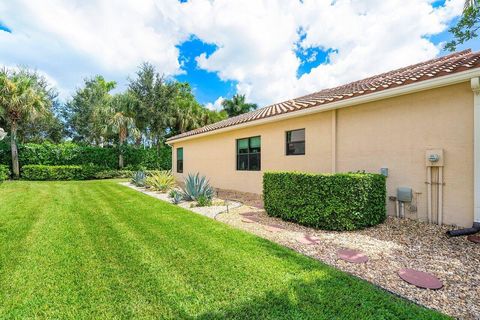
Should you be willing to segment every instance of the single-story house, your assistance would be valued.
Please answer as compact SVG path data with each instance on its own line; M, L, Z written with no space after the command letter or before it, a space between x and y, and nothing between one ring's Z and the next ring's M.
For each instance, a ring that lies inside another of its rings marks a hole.
M199 172L208 177L213 187L261 194L262 190L262 175L264 171L301 171L317 173L353 172L360 171L380 173L387 175L388 213L439 223L467 227L480 220L480 54L466 50L304 96L271 105L194 130L174 136L167 140L173 151L173 170L178 180L188 173ZM397 202L398 188L404 188L402 195L412 198L401 203Z

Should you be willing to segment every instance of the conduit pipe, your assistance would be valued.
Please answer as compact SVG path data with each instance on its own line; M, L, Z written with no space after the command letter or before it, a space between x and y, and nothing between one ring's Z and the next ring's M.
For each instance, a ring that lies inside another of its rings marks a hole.
M437 187L438 193L438 203L437 201L438 207L437 212L438 216L437 219L438 225L442 225L443 223L443 167L438 167L438 189Z
M429 166L427 168L427 209L428 223L432 223L432 168L433 167Z

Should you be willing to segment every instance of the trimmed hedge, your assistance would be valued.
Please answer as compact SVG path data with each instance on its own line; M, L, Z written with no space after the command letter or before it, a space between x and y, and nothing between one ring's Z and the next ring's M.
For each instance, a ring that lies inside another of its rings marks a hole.
M93 166L87 166L69 165L57 166L35 165L26 165L22 167L21 177L26 180L79 180L92 179L97 171L98 169Z
M26 165L22 167L21 178L25 180L37 180L41 181L50 180L79 180L100 179L129 178L133 175L133 171L127 170L113 170L91 165L78 166L74 165L58 166L32 165Z
M0 182L3 181L8 180L10 176L11 173L8 166L4 165L0 165Z
M263 193L265 209L269 215L311 227L328 230L353 230L377 225L386 219L386 183L384 175L367 173L315 174L295 172L265 172L263 178Z
M93 165L110 169L118 169L118 156L119 152L118 148L112 147L104 147L84 146L76 144L70 142L58 144L46 143L38 144L29 143L18 146L19 150L19 161L21 166L30 165L48 165L52 166L67 165ZM165 146L159 149L153 148L144 149L131 146L125 146L121 148L124 156L125 169L134 170L142 168L163 170L167 170L171 169L171 147ZM10 144L3 142L0 145L0 164L10 165L11 161Z

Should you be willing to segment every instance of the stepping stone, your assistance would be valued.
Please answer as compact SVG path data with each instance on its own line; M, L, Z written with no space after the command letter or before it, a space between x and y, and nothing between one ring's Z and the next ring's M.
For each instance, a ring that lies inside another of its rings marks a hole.
M296 240L300 243L304 244L313 245L317 244L321 241L320 240L318 237L307 235L309 234L303 234L303 235L297 238Z
M370 259L366 255L359 251L350 249L342 249L337 251L337 257L343 260L348 262L358 264L365 263Z
M245 223L254 223L257 222L248 218L242 218L241 221Z
M283 225L277 224L271 223L273 224L268 224L268 226L273 227L279 229L285 230L286 229Z
M241 216L248 217L255 216L258 214L255 212L246 212L244 213L240 213Z
M467 237L467 240L471 241L471 242L479 244L480 242L480 236L478 235L471 235Z
M274 232L279 232L285 229L274 225L265 225L264 227L267 231Z
M407 282L420 288L432 289L435 290L439 289L443 287L442 281L432 274L408 268L405 268L398 271L398 275L399 275L401 279Z

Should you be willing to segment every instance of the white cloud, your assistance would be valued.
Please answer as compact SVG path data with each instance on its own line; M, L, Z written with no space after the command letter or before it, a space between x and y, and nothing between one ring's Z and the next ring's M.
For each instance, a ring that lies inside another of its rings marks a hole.
M185 28L203 40L218 45L219 49L207 58L203 53L196 59L201 68L218 73L222 79L238 81L237 89L252 100L261 104L271 103L353 80L434 57L441 51L425 37L444 31L449 21L462 11L463 0L447 0L443 7L433 8L431 0L377 0L355 1L306 0L302 2L252 1L245 2L192 0L183 5L183 13L191 19L185 19ZM320 65L298 79L296 75L300 62L294 53L295 43L300 40L297 32L302 29L307 35L300 44L301 48L317 47L326 50L332 47L336 51L330 54L329 63Z
M219 111L219 110L223 109L222 104L222 103L225 99L224 97L220 96L220 97L216 99L213 103L210 102L205 105L208 109L213 110Z
M176 0L131 0L117 1L99 0L69 1L53 0L35 1L20 0L0 3L0 18L13 30L12 34L0 31L0 64L9 65L26 64L43 71L69 91L73 91L85 77L100 73L124 85L126 75L132 73L141 62L150 61L168 76L182 73L177 46L193 34L205 42L216 44L218 48L211 56L201 54L195 59L200 68L217 73L222 80L236 80L238 91L247 95L248 100L264 105L303 94L430 58L439 54L441 48L428 40L428 36L445 31L450 20L461 13L463 0L447 0L443 6L433 9L434 0L316 0L292 1L190 0L186 3L180 3ZM336 49L330 54L328 62L320 65L298 79L297 72L301 62L294 52L299 45L302 51L309 48ZM207 106L214 109L219 106L221 97ZM305 37L300 43L299 30L305 31Z

